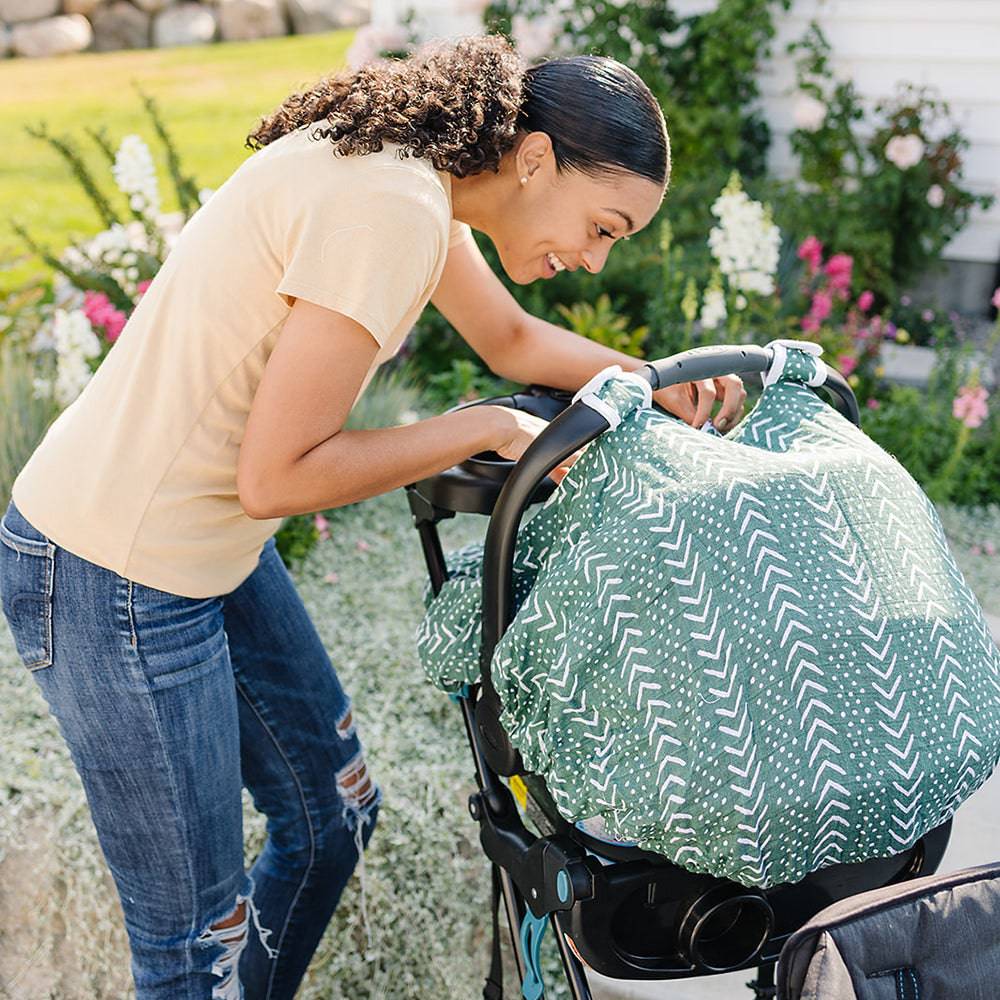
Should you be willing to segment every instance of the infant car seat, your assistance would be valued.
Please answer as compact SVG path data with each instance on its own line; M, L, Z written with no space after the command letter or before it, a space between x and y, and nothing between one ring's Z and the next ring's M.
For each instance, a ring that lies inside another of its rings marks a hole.
M454 510L487 508L463 505L469 472L414 484L409 493L433 581L417 643L430 679L462 697L483 792L471 802L488 854L527 897L533 915L552 915L573 953L609 976L655 978L719 971L775 957L779 940L828 901L933 869L943 851L950 815L990 774L1000 753L1000 658L978 604L954 563L933 507L901 466L813 392L824 382L857 410L847 385L819 360L817 345L779 341L765 347L703 349L647 366L639 375L609 369L583 388L498 488L486 546L458 552L442 573L439 547L426 528ZM734 371L764 371L764 393L755 409L725 437L707 435L650 406L650 388ZM502 828L505 803L493 775L520 776L544 836L536 844ZM589 446L519 535L519 520L548 470L587 441ZM607 860L635 860L634 879Z

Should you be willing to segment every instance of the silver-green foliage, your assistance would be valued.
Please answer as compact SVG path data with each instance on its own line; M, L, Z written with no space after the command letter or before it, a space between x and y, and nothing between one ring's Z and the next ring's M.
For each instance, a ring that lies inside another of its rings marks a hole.
M5 509L10 496L10 489L17 474L43 436L47 427L57 413L52 400L34 398L33 393L33 380L37 372L33 357L13 338L0 339L0 501Z

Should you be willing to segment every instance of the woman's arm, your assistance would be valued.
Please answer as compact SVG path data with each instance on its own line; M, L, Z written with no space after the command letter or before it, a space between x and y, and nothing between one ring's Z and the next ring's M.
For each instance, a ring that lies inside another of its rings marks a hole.
M525 312L488 265L473 239L469 239L451 249L440 281L431 300L496 375L526 384L536 383L575 391L602 368L617 364L625 371L637 370L646 362L602 345ZM658 391L653 398L665 408L695 426L701 426L710 414L715 401L721 397L723 401L714 423L723 430L740 419L746 395L742 382L736 375L718 379L683 384Z
M245 513L258 520L338 507L400 487L445 469L480 451L497 450L511 458L518 458L546 422L517 411L494 406L477 406L408 425L372 430L343 430L343 425L379 346L367 329L345 315L301 299L296 299L262 375L247 420L237 466L237 491Z

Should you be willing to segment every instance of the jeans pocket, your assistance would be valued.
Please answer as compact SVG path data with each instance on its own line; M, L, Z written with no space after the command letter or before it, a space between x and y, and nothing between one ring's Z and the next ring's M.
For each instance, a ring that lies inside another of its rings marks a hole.
M13 508L9 507L0 524L0 605L10 628L17 651L28 670L35 670L51 666L53 661L52 622L52 603L55 545L35 529Z

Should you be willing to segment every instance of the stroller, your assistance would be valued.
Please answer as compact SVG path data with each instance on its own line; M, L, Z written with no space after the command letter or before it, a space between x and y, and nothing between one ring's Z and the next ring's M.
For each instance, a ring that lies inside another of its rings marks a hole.
M851 896L935 873L949 841L950 818L896 855L818 868L800 881L761 889L681 867L664 856L628 843L616 843L562 817L542 777L528 772L501 722L501 704L489 670L494 650L514 617L513 583L515 548L521 520L529 505L544 502L556 488L547 473L610 427L605 416L563 391L530 385L525 391L463 405L504 405L524 410L552 422L516 464L488 452L407 487L408 500L427 565L432 592L437 595L449 577L436 525L459 512L490 516L483 557L480 680L454 695L463 715L479 788L469 798L470 815L480 826L480 841L493 866L493 962L483 995L488 1000L503 997L497 907L502 899L523 997L534 1000L544 995L538 960L542 933L550 922L573 1000L591 1000L586 968L617 980L674 980L755 968L757 978L748 984L757 999L775 996L775 967L785 941L823 909ZM774 346L707 346L648 364L637 372L655 390L669 385L732 374L767 374L775 360ZM832 369L821 387L831 392L838 410L857 426L860 422L857 402L847 382ZM540 833L527 829L525 816Z

